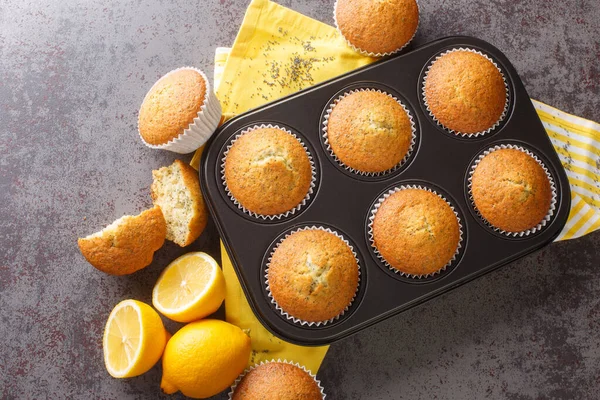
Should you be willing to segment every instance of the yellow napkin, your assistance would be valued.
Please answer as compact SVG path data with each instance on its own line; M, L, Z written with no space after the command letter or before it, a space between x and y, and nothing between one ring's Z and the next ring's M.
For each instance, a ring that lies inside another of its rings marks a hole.
M214 84L226 119L301 89L334 77L374 61L351 50L333 27L319 22L267 0L253 0L249 6L238 35L232 48L217 48L215 56ZM575 238L600 228L600 126L593 122L570 115L539 102L533 102L557 150L569 177L573 196L572 209L567 225L557 240ZM297 361L316 374L328 347L302 347L287 343L271 335L254 316L246 300L225 249L221 246L223 270L227 281L226 308L226 320L250 331L253 350L252 363L279 358ZM198 166L201 149L193 156L192 165Z

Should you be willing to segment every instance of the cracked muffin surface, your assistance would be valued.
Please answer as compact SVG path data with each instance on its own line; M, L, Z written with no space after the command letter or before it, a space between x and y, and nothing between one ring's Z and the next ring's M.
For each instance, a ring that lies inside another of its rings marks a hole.
M408 152L412 138L412 125L407 113L397 101L387 94L380 92L370 90L354 92L344 97L333 107L327 125L327 137L332 150L342 163L360 172L379 173L391 169L401 162Z
M293 233L281 242L272 256L267 275L271 294L279 306L290 315L301 320L309 322L317 322L326 321L341 314L351 302L358 287L359 271L356 259L351 249L344 241L334 234L320 229L310 229Z
M395 269L406 274L417 276L427 275L439 271L450 262L457 250L460 238L460 230L457 218L449 204L436 194L423 189L405 188L392 194L382 202L375 215L372 226L374 245L384 259Z
M471 179L471 191L475 205L480 213L490 224L507 232L521 232L533 228L541 222L550 210L552 198L552 190L547 174L539 163L532 157L521 150L508 148L495 150L484 157L476 167Z
M504 111L507 100L506 87L501 73L495 65L488 59L480 54L465 50L458 50L443 55L432 64L425 81L424 96L433 115L442 125L451 130L469 135L485 131L493 127L500 119Z
M224 175L227 186L235 199L248 210L260 215L275 215L284 213L293 209L301 203L308 194L312 178L311 164L307 153L302 145L294 136L279 128L257 128L242 135L235 141L226 157Z

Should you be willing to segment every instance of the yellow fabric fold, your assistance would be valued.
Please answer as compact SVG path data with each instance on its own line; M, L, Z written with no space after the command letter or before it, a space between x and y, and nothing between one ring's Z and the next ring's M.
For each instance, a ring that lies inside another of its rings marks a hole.
M358 54L350 49L334 28L267 0L253 0L249 6L238 35L232 48L217 48L215 56L214 86L222 105L225 119L370 63L375 59ZM533 100L537 111L550 137L569 176L573 199L571 214L565 228L557 240L569 239L581 236L600 228L600 126L596 123L573 116ZM226 320L250 331L253 350L252 363L279 358L300 362L316 374L328 347L302 347L287 343L271 335L254 316L246 300L223 244L221 248L223 268L227 282L226 307ZM198 166L201 150L194 155L191 165Z

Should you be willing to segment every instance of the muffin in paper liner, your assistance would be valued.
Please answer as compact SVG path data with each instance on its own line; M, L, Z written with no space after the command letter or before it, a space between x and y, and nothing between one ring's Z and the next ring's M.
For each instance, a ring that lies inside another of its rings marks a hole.
M273 221L288 217L293 215L301 209L309 200L313 194L315 189L317 176L315 163L312 155L307 147L299 137L288 129L282 127L278 125L268 124L260 124L244 129L231 140L227 146L222 158L220 171L222 183L226 193L230 200L242 211L246 214L255 218ZM278 129L284 131L293 137L301 144L307 155L311 166L311 180L308 192L302 201L295 207L282 214L268 215L259 214L244 207L235 197L231 192L227 184L225 177L225 164L227 156L231 148L238 138L247 133L257 129L263 129L265 128Z
M355 301L361 282L361 268L357 253L352 245L339 233L327 227L313 225L312 225L294 229L286 233L271 250L267 261L265 270L264 272L265 286L269 300L275 307L286 319L302 326L317 327L331 323L340 319L345 314ZM306 231L309 230L321 230L333 234L344 242L350 249L355 259L358 269L358 279L356 289L353 297L341 313L330 319L323 321L314 322L302 320L293 316L288 313L277 303L272 294L270 288L268 274L271 260L278 247L289 237L293 234L302 231Z
M391 52L379 53L375 53L364 50L357 47L348 40L339 27L337 19L337 14L338 0L336 0L334 4L333 15L334 23L337 31L347 44L350 47L356 52L371 57L383 57L395 54L403 50L412 42L418 31L421 22L419 1L417 0L416 3L419 10L419 18L416 29L412 36L404 45L397 49Z
M494 60L489 56L481 51L466 47L458 47L443 52L437 55L434 60L430 62L426 69L425 73L422 79L421 88L422 101L430 117L439 127L443 128L446 132L463 137L472 138L480 137L493 131L503 122L508 114L508 111L510 103L510 92L508 83L502 70ZM471 133L458 132L443 125L435 116L430 109L425 92L425 84L430 70L436 61L445 55L458 51L465 51L477 54L482 56L492 63L500 73L504 83L506 96L504 108L498 120L489 128L483 131Z
M556 184L551 174L543 162L531 151L521 146L509 144L496 145L481 153L469 169L468 178L468 197L472 207L476 214L487 227L492 230L506 236L515 238L520 237L526 237L532 234L539 233L548 223L554 215L556 210L557 196ZM472 178L475 170L483 158L491 153L501 149L512 149L522 151L534 159L543 169L549 181L552 194L549 210L545 217L535 227L519 232L509 232L494 226L486 219L482 215L475 204L472 192Z
M408 185L403 185L390 189L382 196L378 200L371 210L370 213L368 225L368 235L371 248L379 260L394 273L407 278L418 279L423 279L435 276L443 272L457 260L461 250L463 241L463 226L459 215L454 206L443 196L431 188L422 185L414 184L410 184ZM373 227L373 223L378 210L382 203L393 194L406 189L418 189L425 190L434 194L446 202L452 210L457 220L459 231L459 241L455 253L448 263L438 270L428 274L418 275L410 274L399 270L390 265L381 254L377 248L374 241Z
M289 361L286 359L283 360L279 359L272 359L268 361L262 361L258 364L255 364L243 371L240 375L234 382L231 386L228 395L228 399L232 400L236 389L239 384L246 375L251 371L262 365L275 362L280 363L284 363L292 365L297 367L301 369L313 378L319 389L322 395L323 400L327 397L324 391L324 388L321 383L317 378L312 372L302 365L296 362Z
M376 88L364 87L366 88L352 89L339 96L329 104L322 122L322 139L328 153L341 167L350 172L358 175L370 177L377 177L386 175L396 171L404 166L414 151L417 139L417 133L416 126L413 115L403 102L391 94ZM387 170L379 172L367 172L358 170L343 163L337 156L329 144L328 135L328 124L331 112L341 100L350 95L359 92L366 92L370 91L384 94L396 101L402 108L410 121L412 134L408 150L400 162L393 167Z
M138 112L138 133L143 143L150 148L167 150L182 154L186 154L196 150L207 142L217 128L220 122L222 114L221 104L212 89L209 81L206 75L199 69L192 67L183 67L171 71L161 77L148 91L144 98L142 105L146 102L148 96L159 82L166 77L181 70L192 70L200 74L205 82L206 90L204 101L196 117L183 132L176 137L164 144L154 145L146 142L142 136L139 127L139 120L140 112Z

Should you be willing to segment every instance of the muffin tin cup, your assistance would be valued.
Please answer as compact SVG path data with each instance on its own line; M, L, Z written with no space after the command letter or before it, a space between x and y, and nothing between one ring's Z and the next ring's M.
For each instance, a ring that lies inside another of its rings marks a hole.
M212 89L207 76L200 70L193 67L182 67L169 72L159 79L150 89L144 98L142 105L143 105L154 88L161 80L172 74L182 70L193 70L201 75L205 83L206 91L203 103L196 117L183 132L176 137L164 144L154 145L146 142L139 130L139 117L140 113L138 111L138 133L143 143L150 148L166 150L182 154L186 154L196 150L207 142L217 128L221 120L222 112L220 103Z
M488 55L478 50L468 47L457 47L445 51L437 55L433 61L431 61L427 67L421 83L422 101L431 119L440 127L445 131L451 134L466 138L475 138L483 136L497 129L506 118L508 114L510 102L510 92L508 83L505 74L494 59ZM447 127L437 119L429 107L425 92L425 85L429 72L436 61L443 56L458 51L468 51L483 56L495 66L501 75L505 86L506 97L503 111L498 120L489 128L483 131L472 133L459 132Z
M368 177L380 177L394 172L403 167L407 162L413 153L416 145L417 137L417 133L416 124L413 115L404 103L396 97L385 91L377 88L363 87L365 88L352 89L345 92L330 103L324 115L322 125L322 136L324 145L331 158L340 166L351 173ZM358 170L347 165L340 160L335 153L329 143L328 136L328 124L330 115L339 102L346 97L357 92L365 92L370 91L384 94L396 101L403 109L410 120L411 128L411 139L408 150L400 162L393 167L387 170L379 172L367 172Z
M237 378L231 386L228 395L228 399L232 400L235 393L237 387L245 376L250 372L260 366L266 364L275 362L280 363L284 363L288 364L293 365L301 369L312 377L315 382L320 390L323 400L327 397L324 391L324 388L321 383L313 373L305 367L296 362L289 361L286 359L283 360L279 359L272 359L268 361L263 361L248 368Z
M333 17L335 26L337 31L347 44L350 47L356 52L360 53L360 54L372 57L383 57L392 55L398 53L403 50L412 42L418 31L420 24L421 19L419 2L416 1L419 12L419 18L416 29L412 36L404 45L397 49L391 52L379 53L370 52L359 48L350 42L342 32L339 26L337 19L337 12L338 0L336 0L334 4L334 8Z
M400 185L387 191L384 195L380 197L372 208L369 213L368 226L367 226L369 242L371 248L381 263L385 265L391 271L400 276L418 280L433 277L442 273L454 264L458 258L463 244L464 231L460 216L453 205L443 196L434 190L424 185ZM393 194L406 189L418 189L425 190L434 194L446 202L453 212L457 220L459 228L459 241L455 252L452 258L443 267L438 270L428 274L418 275L406 273L395 268L384 258L375 245L373 230L373 223L376 215L382 203Z
M531 151L521 146L509 144L496 145L481 153L469 169L467 189L468 189L468 197L472 207L476 214L486 226L493 231L505 236L513 238L520 238L527 237L533 234L538 233L551 221L556 212L557 196L557 192L556 185L551 173L542 161ZM483 158L491 153L501 149L512 149L521 151L532 157L543 169L550 183L552 194L551 204L547 214L536 226L527 230L518 232L511 232L505 231L491 224L479 211L474 201L472 193L472 178L475 170Z
M260 124L244 129L229 142L221 160L221 180L227 196L236 207L244 213L254 218L273 221L278 220L292 216L302 209L310 199L314 192L316 187L317 175L316 168L313 156L304 142L290 130L278 125L270 124ZM302 201L294 208L284 213L273 215L267 215L259 214L248 209L241 204L230 191L225 178L225 164L227 156L231 148L237 140L243 135L257 129L266 129L264 128L278 129L284 131L292 136L301 144L307 155L311 166L311 181L308 192Z
M352 244L339 233L327 227L312 225L291 230L282 237L274 247L270 250L270 254L267 260L266 267L264 271L264 283L268 298L271 303L282 316L287 320L299 325L309 327L318 327L326 325L338 320L348 311L356 299L361 283L361 265L357 254ZM269 283L268 274L271 260L273 255L277 249L283 242L286 239L295 233L309 230L321 230L332 234L340 239L349 247L353 254L358 267L358 280L356 289L353 297L341 313L330 319L323 321L306 321L295 317L286 312L277 302L274 298L271 292Z

